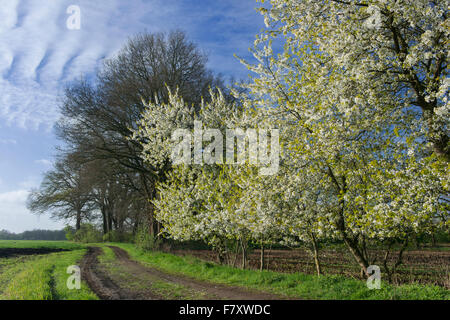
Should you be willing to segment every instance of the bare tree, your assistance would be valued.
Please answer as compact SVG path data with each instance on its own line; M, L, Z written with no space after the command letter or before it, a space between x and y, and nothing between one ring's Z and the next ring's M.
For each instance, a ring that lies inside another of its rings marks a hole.
M90 194L90 188L84 167L68 157L60 158L56 163L54 169L46 173L43 181L38 189L32 190L28 198L27 205L30 211L39 214L50 213L52 218L58 220L75 220L76 226L76 230L80 230L82 220L90 217L93 203Z
M159 171L145 163L141 157L142 148L138 143L129 139L132 130L141 116L144 106L143 101L157 101L164 102L168 97L168 90L178 89L188 103L198 107L203 96L208 99L210 88L224 88L222 80L206 68L207 58L195 44L187 40L186 35L180 31L174 31L167 35L162 33L154 34L143 33L131 38L117 56L105 62L103 68L98 74L96 83L92 84L84 80L77 81L67 87L61 109L62 117L56 126L57 135L66 143L66 152L77 153L79 162L85 164L95 161L104 161L101 165L111 168L108 174L115 181L108 181L99 176L96 190L101 193L99 187L102 183L110 189L118 180L127 190L129 199L133 199L133 203L126 205L122 203L122 208L144 208L151 232L157 232L158 226L153 217L153 208L149 200L156 198L155 183L164 179L164 171ZM105 188L102 193L106 195ZM167 163L168 169L171 163Z

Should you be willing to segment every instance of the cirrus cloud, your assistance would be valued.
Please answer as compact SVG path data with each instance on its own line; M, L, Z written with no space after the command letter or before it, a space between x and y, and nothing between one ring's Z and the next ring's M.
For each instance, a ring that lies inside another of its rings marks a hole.
M247 49L254 40L254 34L258 32L262 25L260 17L253 8L257 6L255 0L229 0L223 3L212 0L195 1L177 0L114 0L102 1L80 0L9 0L1 2L0 11L0 100L0 121L23 128L50 128L58 117L57 108L60 96L66 83L83 75L93 74L104 59L114 54L132 34L144 31L166 31L177 28L187 31L190 37L210 54L210 67L226 75L237 74L240 78L245 70L233 56L233 52L245 57L248 53ZM69 30L66 24L68 17L67 8L72 5L80 6L81 13L81 30Z
M110 18L118 13L122 1L118 0L108 1L108 4L85 0L80 1L68 0L51 1L33 0L8 0L0 6L0 72L0 116L7 124L27 128L37 129L41 126L50 127L58 117L57 107L58 103L58 96L67 82L93 71L103 59L116 51L127 36L126 28L114 25ZM65 10L72 4L80 5L82 17L82 28L78 30L69 30L66 25L66 21L69 17ZM142 0L129 0L130 8L140 7Z

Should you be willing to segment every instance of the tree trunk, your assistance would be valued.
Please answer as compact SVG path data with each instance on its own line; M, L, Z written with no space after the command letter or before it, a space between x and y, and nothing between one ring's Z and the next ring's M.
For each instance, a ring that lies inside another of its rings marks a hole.
M272 248L272 244L273 246L272 242L269 247L269 250L267 255L267 259L266 270L269 270L270 262L270 256Z
M311 234L312 244L312 251L315 265L317 274L318 276L322 275L321 264L320 265L319 254L319 250L317 241L314 235L315 234Z
M367 261L359 249L356 242L350 239L346 236L344 236L344 242L347 246L349 250L361 268L362 272L365 277L369 277L371 275L369 275L367 270L368 266L369 266Z
M357 238L350 238L347 233L343 211L341 208L340 217L337 223L337 228L342 236L345 244L356 261L361 268L362 273L368 278L369 276L367 269L369 265L368 262L363 253L358 246L358 242Z
M418 235L417 234L414 238L415 244L417 250L421 249L420 240Z
M226 259L223 251L220 247L217 251L217 253L218 261L220 265L224 265L226 261Z
M106 213L104 208L101 209L101 210L103 225L103 234L106 235L108 233L107 228L107 222Z
M241 239L242 255L242 269L246 269L247 263L247 245L246 241L242 240Z
M119 228L119 226L117 218L114 218L114 216L112 216L112 220L114 228L114 230L118 230Z
M153 186L149 187L145 175L141 173L140 176L141 181L144 188L145 194L148 200L147 205L148 221L149 231L152 236L155 237L155 233L157 232L157 223L154 214L155 211L154 206L150 201L154 199L158 196Z
M387 262L388 252L385 257L384 264L385 270L388 276L388 279L389 283L392 283L396 275L397 269L403 262L403 254L408 245L408 237L406 237L398 253L397 258L397 259L392 267L392 269L389 269Z
M265 259L264 255L265 253L264 250L264 246L262 242L261 244L260 260L260 271L263 271L264 269L264 257Z
M132 233L133 237L136 236L137 233L139 228L139 219L135 219L134 223L133 224L133 228Z
M240 250L239 241L236 241L236 243L234 255L232 265L234 267L236 267L236 263L239 255Z
M108 228L108 232L111 232L113 230L113 226L112 217L111 210L108 210L107 213L107 220Z
M81 210L79 209L77 209L76 222L76 231L80 230L81 228Z
M345 201L341 198L340 203L341 207L339 213L339 217L336 225L338 230L343 238L344 242L355 259L361 268L366 277L370 276L367 271L368 266L368 262L365 258L363 252L358 247L358 243L357 239L352 239L348 236L345 224L344 209L345 211ZM340 184L331 167L328 165L328 172L329 176L342 196L347 192L346 176L342 176L342 187Z
M429 136L429 140L432 142L433 148L434 153L440 157L448 163L450 162L450 145L449 141L450 139L448 135L445 131L439 129L435 129L435 125L436 123L434 117L433 118L434 112L425 112L424 115L429 127L430 132ZM426 105L420 107L424 110L428 109Z

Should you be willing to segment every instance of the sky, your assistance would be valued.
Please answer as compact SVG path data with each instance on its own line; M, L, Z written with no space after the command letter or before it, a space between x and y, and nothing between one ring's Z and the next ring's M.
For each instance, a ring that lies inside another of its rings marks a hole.
M53 132L53 126L58 117L58 107L65 84L81 77L92 77L105 59L114 56L129 37L139 32L160 32L181 29L209 56L208 66L215 72L241 79L246 79L248 72L232 54L251 60L248 48L252 45L256 35L264 26L263 18L255 9L258 5L255 0L106 0L99 1L84 0L0 0L0 228L15 232L37 229L61 229L66 224L62 221L52 221L47 215L39 216L31 214L26 208L26 200L30 190L39 186L44 173L51 169L56 147L59 143ZM74 12L67 9L75 4L80 10L80 29L69 29L67 24Z

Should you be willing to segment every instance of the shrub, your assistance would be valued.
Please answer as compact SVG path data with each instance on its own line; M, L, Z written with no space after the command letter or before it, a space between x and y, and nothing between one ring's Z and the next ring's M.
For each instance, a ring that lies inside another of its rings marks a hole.
M135 243L137 247L145 251L152 251L157 250L160 248L161 244L161 239L151 234L148 226L144 225L141 225L138 229L138 230L135 237Z
M66 237L67 240L70 241L74 241L75 234L75 230L71 226L67 225L64 229Z
M102 240L102 233L94 226L90 224L82 224L80 229L79 230L75 232L73 240L77 242L90 243L94 243L103 241Z
M106 242L132 242L133 240L133 235L130 233L125 232L117 230L113 230L103 235L103 241Z

